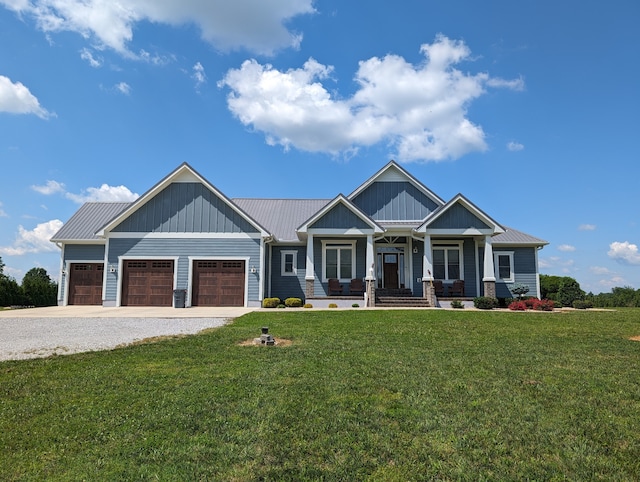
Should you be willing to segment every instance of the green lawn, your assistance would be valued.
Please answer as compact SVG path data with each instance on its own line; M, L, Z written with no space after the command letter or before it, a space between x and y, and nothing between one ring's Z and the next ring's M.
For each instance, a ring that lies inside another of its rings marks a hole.
M110 351L0 364L0 480L398 480L637 480L640 475L640 343L628 339L640 333L640 309L609 312L528 313L428 310L422 311L278 310L250 314L225 327L198 335ZM239 346L240 342L257 336L265 324L276 337L291 339L292 345L271 347Z

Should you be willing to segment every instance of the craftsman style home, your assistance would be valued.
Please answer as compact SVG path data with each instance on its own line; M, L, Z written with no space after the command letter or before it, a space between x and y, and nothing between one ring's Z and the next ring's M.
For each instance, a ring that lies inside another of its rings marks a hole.
M265 297L299 297L318 307L333 302L349 307L357 299L360 306L372 306L394 296L406 303L419 300L426 306L440 306L453 296L468 299L478 296L511 297L510 289L515 283L529 286L529 295L540 296L538 252L547 242L500 224L460 193L446 202L392 160L347 196L340 194L332 199L230 199L185 162L132 203L85 203L51 240L61 248L61 268L58 299L60 305L147 306L260 306Z

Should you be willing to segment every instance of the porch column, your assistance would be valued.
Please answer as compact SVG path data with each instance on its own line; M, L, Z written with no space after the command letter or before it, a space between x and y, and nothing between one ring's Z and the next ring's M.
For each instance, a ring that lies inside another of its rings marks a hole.
M484 296L495 298L496 296L496 289L495 282L496 282L494 266L494 259L492 247L492 236L485 236L484 261L484 274L483 278L484 290Z
M312 234L308 233L307 238L306 260L305 279L305 298L314 298L314 281L315 277L314 260L314 244L313 242L314 238Z
M432 251L431 238L429 234L425 234L424 242L423 265L423 275L422 279L423 291L423 297L429 302L430 306L436 306L436 299L432 281L433 281L433 270Z
M374 258L375 260L373 235L367 235L366 262L366 275L365 279L366 289L366 306L373 307L375 306L375 265Z

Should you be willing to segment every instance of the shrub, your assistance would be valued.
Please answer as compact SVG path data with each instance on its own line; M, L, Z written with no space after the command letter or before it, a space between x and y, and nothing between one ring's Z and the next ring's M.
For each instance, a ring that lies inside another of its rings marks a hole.
M524 295L529 292L529 286L521 284L517 284L513 285L513 286L510 290L513 294L518 296L519 299L521 299L523 295Z
M285 298L284 304L288 307L301 307L303 304L301 299L299 298L295 298L291 297L286 299Z
M283 309L286 308L286 305L281 303L277 305L278 310L279 309Z
M473 299L474 307L479 309L483 309L490 310L499 306L497 298L487 297L476 297Z
M553 311L555 304L552 300L548 300L546 299L544 300L536 300L536 304L535 302L533 308L534 310L543 311Z
M336 308L338 307L337 304L333 303L330 303L328 306L328 308Z
M313 305L309 303L307 303L303 305L303 308L307 308L308 309L313 308Z
M464 308L464 304L459 300L452 300L451 303L450 302L452 308L457 309L462 309Z
M281 302L282 301L278 298L265 298L263 301L263 307L266 308L276 308Z
M355 303L351 305L353 306L351 307L355 308L359 308L359 304L357 303Z
M524 311L528 308L524 301L514 301L508 305L508 309L510 310L517 311Z
M527 309L536 309L535 307L540 300L536 299L538 298L531 297L524 300L522 300L526 306Z
M578 309L585 309L592 308L593 306L592 302L587 300L575 300L572 304L573 308Z

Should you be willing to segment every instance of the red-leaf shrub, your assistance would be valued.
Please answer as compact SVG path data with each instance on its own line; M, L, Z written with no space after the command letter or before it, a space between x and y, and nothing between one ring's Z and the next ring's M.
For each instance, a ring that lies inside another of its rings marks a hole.
M520 311L526 311L527 307L526 303L523 301L515 301L510 304L509 304L508 308L509 310Z
M529 298L525 300L524 299L525 306L526 304L527 309L536 309L535 307L536 305L540 300L536 298Z
M534 305L533 309L535 310L542 311L553 311L554 307L554 302L551 300L544 299L546 300L537 300L537 301Z

